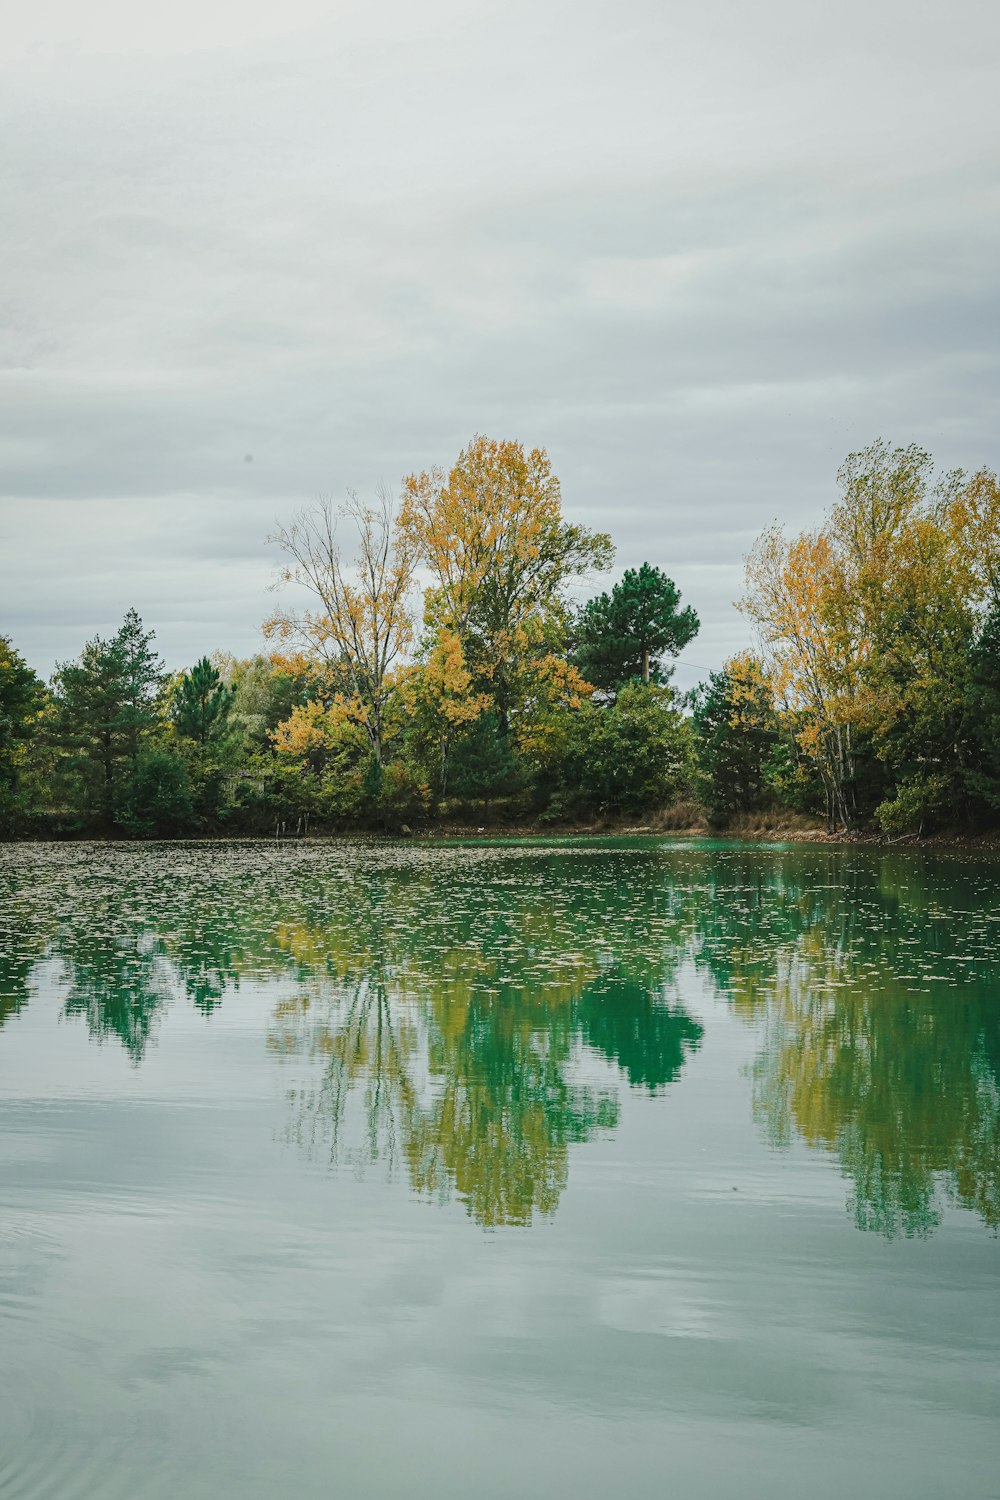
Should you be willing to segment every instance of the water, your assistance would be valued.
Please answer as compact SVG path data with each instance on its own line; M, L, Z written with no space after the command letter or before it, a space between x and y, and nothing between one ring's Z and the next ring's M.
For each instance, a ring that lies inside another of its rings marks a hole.
M616 840L600 844L23 846L0 849L0 1488L4 1500L392 1497L629 1496L1000 1497L1000 862L865 850Z

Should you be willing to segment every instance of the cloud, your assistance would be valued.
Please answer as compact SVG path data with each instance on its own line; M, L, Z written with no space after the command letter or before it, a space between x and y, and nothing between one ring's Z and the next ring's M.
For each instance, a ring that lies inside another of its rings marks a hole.
M275 519L320 494L362 492L453 456L475 430L548 447L572 517L613 532L622 567L649 558L667 568L704 620L692 657L713 666L745 637L733 608L744 551L764 524L811 525L831 498L841 458L877 435L926 445L944 465L997 466L999 200L996 17L980 5L813 8L788 3L483 5L283 6L185 3L153 16L99 2L82 35L76 9L49 3L19 16L0 53L8 213L0 311L0 625L42 671L136 604L174 666L214 648L253 649L272 560L264 540Z

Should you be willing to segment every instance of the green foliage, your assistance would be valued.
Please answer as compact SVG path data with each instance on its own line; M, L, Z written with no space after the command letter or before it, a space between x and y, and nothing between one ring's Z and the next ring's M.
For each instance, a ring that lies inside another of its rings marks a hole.
M899 834L921 834L947 806L950 787L949 777L942 774L917 773L898 783L893 797L884 800L877 809L877 821L884 832Z
M276 825L291 818L293 828L296 820L312 808L310 795L304 795L304 788L314 791L316 778L303 775L300 768L290 766L266 754L258 753L246 757L235 770L220 772L217 780L218 796L214 816L205 819L209 826L213 824L228 834L260 835L273 833Z
M926 580L923 565L916 578L898 575L882 613L875 654L878 662L869 669L880 708L867 735L859 736L854 796L862 819L872 811L865 794L869 785L877 791L887 783L891 794L876 808L877 821L888 831L927 831L935 824L963 819L968 787L963 767L968 705L974 695L971 680L976 643L976 613L969 600L944 580ZM922 566L939 539L922 539ZM880 765L870 756L866 766L862 753L870 745Z
M745 608L759 633L757 649L734 657L693 694L687 720L666 687L672 660L697 633L698 617L660 567L645 562L572 616L566 589L590 567L610 564L611 543L563 520L559 485L543 452L477 437L451 471L409 476L400 515L356 509L372 573L363 584L344 578L335 540L317 518L284 535L324 574L323 612L270 622L282 654L245 660L207 655L166 685L151 634L131 609L114 637L89 640L77 660L59 665L48 694L6 639L0 637L0 831L72 834L121 829L136 837L185 831L262 833L419 825L433 809L494 819L527 810L551 819L649 812L694 797L718 827L754 812L825 813L831 828L879 827L895 836L945 826L983 827L1000 819L1000 490L993 474L935 476L923 450L876 443L849 458L839 473L842 495L821 528L792 539L766 532L750 554ZM415 639L407 590L417 565L427 569L423 640Z
M693 745L690 726L674 706L671 689L652 684L629 683L621 690L613 704L602 706L587 702L577 713L570 715L554 766L553 814L637 812L666 805L689 791L694 776Z
M396 760L378 768L379 774L372 780L366 779L366 799L361 808L366 821L373 822L389 831L397 831L404 825L408 826L425 820L429 809L429 795L427 786L416 769L401 760Z
M782 732L773 740L763 770L763 778L769 793L768 805L789 810L801 815L818 817L824 815L825 793L822 779L813 760L802 753L793 733L784 728Z
M162 664L152 649L153 632L145 632L136 611L130 609L118 633L109 642L96 637L86 645L78 661L58 666L53 683L55 706L54 738L64 753L71 793L85 819L108 824L112 818L121 782L158 724L157 696L162 680Z
M966 790L992 813L1000 812L1000 603L996 603L989 612L970 654L970 670L965 702L965 725L969 762L965 769Z
M15 761L17 749L30 737L30 724L32 717L40 708L43 695L42 685L33 671L11 644L8 638L0 636L0 785L12 785L15 777Z
M712 674L694 695L693 721L696 732L696 753L704 800L713 819L720 822L735 813L760 810L773 798L765 770L777 743L779 731L768 688L759 677L748 689L741 691L730 670Z
M584 605L575 622L574 662L586 680L604 691L614 691L632 678L663 683L670 676L670 669L664 665L664 656L675 656L696 636L699 626L698 616L691 607L679 608L680 596L675 584L658 568L644 562L638 570L629 569L609 593L602 594Z
M179 733L201 747L219 741L226 733L229 715L235 694L235 688L223 683L219 670L204 656L190 671L181 676L174 689L170 710L170 716Z
M309 680L304 672L291 671L286 665L277 666L268 657L258 656L242 661L220 655L214 660L223 682L232 690L232 700L227 718L229 731L245 755L267 747L269 734L291 715L293 709L307 703L309 696Z
M6 637L0 636L0 831L12 827L22 805L19 793L25 759L34 721L44 702L44 691L38 678Z
M490 802L515 790L521 778L522 772L506 731L499 715L493 710L487 710L472 723L456 741L451 753L449 775L449 793L461 801L482 803L485 810Z
M138 613L130 608L111 644L118 674L119 707L117 713L117 726L122 736L127 756L134 761L146 739L159 721L158 695L164 680L163 663L152 647L155 632L144 630Z
M349 784L354 792L350 807L354 822L395 832L404 824L408 826L425 818L429 807L428 789L417 770L401 760L381 764L374 755L369 755L360 778L354 777Z
M117 825L130 835L141 838L158 838L179 836L191 831L195 821L195 809L187 763L183 757L170 750L153 748L140 753L132 764L119 789L115 812Z

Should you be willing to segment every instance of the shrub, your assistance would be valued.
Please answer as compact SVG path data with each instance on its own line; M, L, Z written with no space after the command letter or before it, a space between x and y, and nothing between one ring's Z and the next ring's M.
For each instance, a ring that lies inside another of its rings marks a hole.
M570 720L554 768L553 810L563 814L570 811L606 814L662 807L688 791L693 777L693 749L690 725L674 707L672 690L653 684L631 683L623 688L612 705L585 704Z
M166 749L151 749L139 755L128 772L120 791L114 818L119 827L134 837L171 837L191 831L196 821L192 791L187 763L182 757Z

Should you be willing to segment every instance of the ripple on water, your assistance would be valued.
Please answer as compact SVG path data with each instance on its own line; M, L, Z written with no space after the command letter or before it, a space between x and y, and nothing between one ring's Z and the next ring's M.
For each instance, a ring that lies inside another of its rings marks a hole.
M154 1473L146 1473L138 1480L135 1457L100 1438L77 1433L61 1434L44 1429L39 1424L23 1435L10 1456L0 1456L0 1494L7 1500L136 1500L140 1493L143 1500L155 1500L169 1493L169 1486Z

